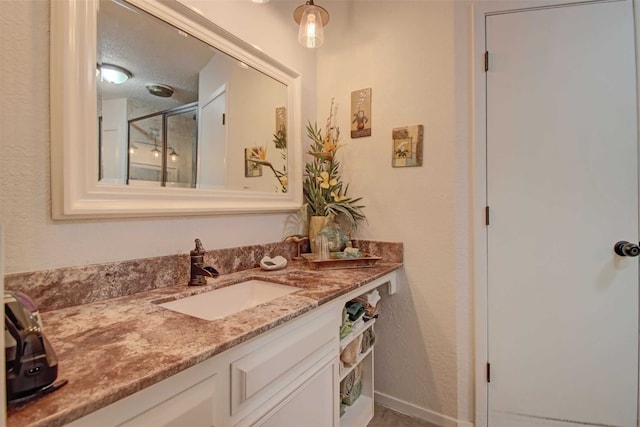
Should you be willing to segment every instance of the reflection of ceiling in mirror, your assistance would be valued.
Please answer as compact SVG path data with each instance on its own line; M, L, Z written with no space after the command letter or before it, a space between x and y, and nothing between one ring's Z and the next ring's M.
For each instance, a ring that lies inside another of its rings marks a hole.
M198 74L218 51L210 46L139 10L119 0L101 0L98 16L98 61L123 67L133 73L133 78L121 85L115 85L98 81L98 90L103 99L127 98L151 105L159 111L168 109L198 100ZM171 98L162 98L150 95L145 86L149 83L158 83L171 86L175 91Z

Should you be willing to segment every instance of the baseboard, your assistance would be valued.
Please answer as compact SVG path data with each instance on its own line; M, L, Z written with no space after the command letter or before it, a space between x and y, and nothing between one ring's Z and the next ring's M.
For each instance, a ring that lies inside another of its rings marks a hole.
M419 418L442 427L474 427L473 423L466 421L461 421L431 410L420 407L416 405L376 391L375 394L375 401L381 405L401 413L418 418Z

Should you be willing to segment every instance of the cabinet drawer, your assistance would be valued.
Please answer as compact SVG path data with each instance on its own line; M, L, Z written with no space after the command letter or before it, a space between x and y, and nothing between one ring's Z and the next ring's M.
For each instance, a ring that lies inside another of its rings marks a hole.
M119 427L181 427L185 426L196 427L209 427L214 426L214 419L215 415L214 408L215 397L213 393L215 389L214 377L211 377L179 393L167 400L138 415L119 425Z
M218 374L213 360L208 360L168 378L68 424L64 427L181 427L185 426L194 427L210 427L219 425L216 421L218 407L217 402L220 398L218 378Z
M287 330L286 334L266 343L243 357L231 362L231 414L235 415L244 410L250 411L262 403L270 396L279 391L294 379L303 374L315 363L331 352L336 352L339 347L337 336L335 319L329 315Z

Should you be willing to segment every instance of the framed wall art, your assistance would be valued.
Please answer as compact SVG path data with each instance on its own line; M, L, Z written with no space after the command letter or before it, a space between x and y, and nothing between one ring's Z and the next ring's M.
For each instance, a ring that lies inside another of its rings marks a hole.
M422 166L423 148L423 139L424 129L423 125L408 126L393 128L392 134L393 144L392 167L405 167Z
M371 88L367 88L351 92L351 138L355 138L371 136L372 129L371 108Z
M262 165L250 160L252 158L257 158L256 153L263 147L253 147L244 149L245 155L245 177L258 177L262 176Z

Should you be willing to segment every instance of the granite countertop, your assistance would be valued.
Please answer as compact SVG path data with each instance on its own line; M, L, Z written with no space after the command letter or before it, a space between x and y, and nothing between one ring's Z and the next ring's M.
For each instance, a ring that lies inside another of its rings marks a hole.
M58 379L67 379L69 383L55 392L27 402L8 405L7 426L61 426L108 405L282 324L401 267L401 263L380 262L369 268L312 271L306 262L292 261L284 270L264 271L258 268L229 273L210 280L208 285L200 287L177 285L87 304L58 309L42 313L45 334L55 349L59 362ZM160 307L155 303L203 292L248 280L259 279L300 287L300 290L272 301L218 320L208 321L185 315Z

